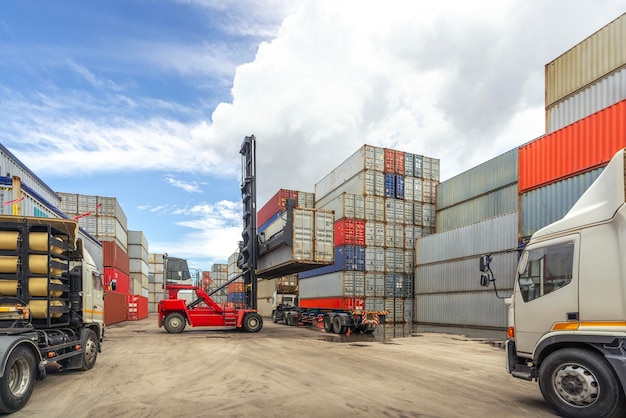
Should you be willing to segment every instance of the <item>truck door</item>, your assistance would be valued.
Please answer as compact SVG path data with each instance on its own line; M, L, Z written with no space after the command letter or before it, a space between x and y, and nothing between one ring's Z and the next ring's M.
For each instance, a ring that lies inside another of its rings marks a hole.
M578 323L578 267L579 235L575 234L531 245L526 248L521 258L515 287L514 316L516 347L518 353L532 354L535 346L542 336L551 331L556 323L573 322Z

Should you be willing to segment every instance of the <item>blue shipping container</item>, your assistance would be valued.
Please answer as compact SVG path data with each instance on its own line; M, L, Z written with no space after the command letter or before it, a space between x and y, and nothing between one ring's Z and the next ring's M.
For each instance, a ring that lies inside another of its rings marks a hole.
M395 198L400 199L404 199L405 181L404 176L400 175L396 175L395 182Z
M385 197L390 198L394 198L395 196L395 175L393 174L385 174Z
M320 275L341 271L365 271L365 249L363 246L347 245L335 247L334 251L335 261L333 265L326 266L319 268L299 273L299 278L304 279Z
M229 293L227 297L227 301L230 302L236 302L241 303L245 302L245 292L237 292L235 293Z

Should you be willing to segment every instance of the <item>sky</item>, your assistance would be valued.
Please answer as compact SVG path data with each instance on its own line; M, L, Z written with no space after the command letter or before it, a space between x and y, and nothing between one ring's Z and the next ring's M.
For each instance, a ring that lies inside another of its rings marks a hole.
M241 239L242 222L240 146L245 136L255 135L257 142L257 208L281 188L315 192L315 184L364 144L391 148L440 159L442 181L542 135L545 131L544 66L626 11L623 0L442 0L435 2L416 0L238 0L181 0L33 1L7 0L0 3L0 142L56 192L116 197L128 219L128 229L143 231L149 243L149 251L187 259L191 269L209 270L214 263L226 263Z

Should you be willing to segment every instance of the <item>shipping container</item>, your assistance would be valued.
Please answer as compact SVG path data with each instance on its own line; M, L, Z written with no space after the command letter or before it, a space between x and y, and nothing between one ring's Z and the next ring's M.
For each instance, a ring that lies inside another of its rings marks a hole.
M119 202L115 197L111 197L95 196L96 202L96 206L95 213L98 218L102 217L107 218L112 218L117 220L125 232L127 229L127 218ZM88 210L84 212L88 212Z
M424 227L433 228L436 226L436 208L434 204L424 203L422 206L422 224Z
M328 174L315 185L315 197L317 201L324 197L340 186L360 173L367 171L376 171L381 173L384 171L385 163L384 149L368 145L364 145ZM352 192L359 194L364 193Z
M325 195L320 195L316 190L316 206L320 206L317 204L322 200L331 200L344 193L351 193L363 196L379 196L383 197L385 194L385 174L374 170L366 170L358 173L356 175L342 183L337 184L335 188Z
M369 272L374 272L383 273L385 270L385 249L381 246L367 246L365 249L365 269Z
M396 190L395 185L396 175L394 174L385 174L385 197L388 198L395 198L395 194Z
M0 177L0 214L14 216L28 216L48 218L63 218L64 216L60 210L54 208L48 203L42 200L42 198L31 189L24 185L21 186L21 192L19 197L16 197L13 188L11 177Z
M546 226L562 218L571 209L574 204L597 178L605 168L599 168L582 174L523 193L519 196L521 214L520 227L520 237L530 237L533 233Z
M404 163L404 169L405 169L404 173L400 173L408 177L408 176L413 177L415 172L415 155L411 153L406 152L404 155L405 158Z
M386 248L385 251L385 273L404 273L406 267L404 257L404 250L396 248Z
M425 203L436 203L438 182L437 181L424 179L422 182L422 201Z
M626 65L626 48L624 48L624 39L626 39L626 14L623 14L545 66L546 108L556 102L581 89L608 74Z
M285 210L285 203L287 199L293 199L297 204L298 200L298 191L285 189L281 189L276 193L257 211L257 225L259 226L265 223L276 214Z
M385 299L382 297L370 297L365 299L364 308L369 311L378 311L380 312L385 310Z
M335 215L335 220L339 220L344 218L359 219L365 219L365 197L362 195L358 195L351 193L343 193L333 199L323 199L319 201L316 208L333 211Z
M380 222L365 221L365 245L370 246L383 247L385 244L385 223Z
M385 222L385 208L386 206L384 198L375 196L366 196L364 201L365 211L365 220L370 221Z
M404 248L405 242L404 231L405 233L405 228L403 224L397 224L389 223L385 225L385 247L392 248Z
M352 297L357 296L361 297L365 295L365 273L361 271L339 271L309 278L300 281L299 288L300 299L322 298L329 297Z
M518 214L517 212L445 232L422 237L416 241L416 258L415 263L416 267L425 264L460 258L473 256L517 248L518 240Z
M334 231L334 246L343 245L354 245L365 246L365 220L346 219L348 218L335 222Z
M302 268L308 268L320 265L328 266L329 263L338 262L334 258L334 217L333 212L319 209L295 208L293 212L292 237L292 246L283 245L264 255L259 257L257 261L257 275L262 278L287 275L298 271ZM279 218L276 222L282 222L283 228L286 223L286 219Z
M103 276L103 283L107 291L112 290L112 282L115 281L115 285L116 287L115 292L127 295L131 293L130 279L129 275L116 268L112 267L104 267Z
M363 246L347 245L334 247L334 264L306 271L299 273L299 278L304 279L324 274L345 270L364 271L365 269L365 249Z
M393 174L397 174L404 175L405 169L405 152L386 148L384 150L385 165L384 169L385 173Z
M403 223L405 219L404 210L405 208L404 201L397 199L389 198L385 200L385 221L388 223Z
M372 271L367 271L364 276L365 284L365 294L366 298L375 297L384 297L384 273L379 273ZM367 259L367 252L366 257Z
M437 209L440 211L444 209L475 198L493 191L510 186L517 183L518 179L518 148L513 149L468 170L439 184L437 190Z
M112 291L106 291L104 295L104 321L105 325L109 325L125 321L127 320L127 298L128 294Z
M119 219L107 216L96 216L95 219L97 223L97 231L95 235L100 241L116 241L126 252L127 248L127 232L125 228L122 224ZM81 219L86 219L91 218L91 216L79 219L79 225Z
M436 231L440 233L465 226L491 218L500 216L518 211L518 193L517 182L512 185L499 189L438 211L436 214Z
M398 199L404 199L405 197L405 183L404 176L402 175L397 175L399 174L395 175L395 180L394 182L395 186L395 190L394 197Z
M626 68L622 69L609 75L586 87L582 90L562 100L551 105L546 111L546 131L548 134L556 131L614 104L626 99Z
M144 319L148 317L149 310L148 305L148 297L141 295L129 295L127 299L128 320L134 320L132 321Z
M302 208L314 208L315 206L315 197L314 193L310 192L308 192L298 191L297 207Z
M560 130L524 145L519 148L519 192L523 193L537 187L552 183L607 164L611 157L620 149L626 147L626 101L622 101Z
M321 308L334 309L357 310L363 310L365 305L365 298L349 297L331 297L327 298L314 298L300 299L299 303L302 308Z
M103 255L103 267L113 267L127 274L130 272L129 257L125 250L115 241L102 241Z

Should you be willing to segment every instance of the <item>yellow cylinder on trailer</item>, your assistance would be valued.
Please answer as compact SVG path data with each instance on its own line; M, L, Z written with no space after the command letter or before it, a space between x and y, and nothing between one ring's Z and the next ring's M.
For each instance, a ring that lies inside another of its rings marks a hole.
M0 256L0 273L16 273L17 271L18 261L18 257L16 256Z
M16 296L17 292L17 280L1 280L0 283L0 295L5 296Z
M37 319L44 319L48 317L48 307L47 300L31 300L28 305L32 318ZM64 306L63 302L57 301L51 301L50 304L51 307L56 306ZM62 316L62 313L53 313L49 316L52 318L58 318Z
M38 274L47 274L48 272L52 276L57 276L62 273L62 269L55 268L49 265L49 260L47 255L34 255L30 254L29 257L29 269L31 273Z
M48 251L49 236L48 232L29 232L29 245L31 250L38 251ZM63 250L61 246L63 242L62 240L58 238L53 236L52 238L53 242L56 242L58 246L52 244L50 247L50 251L54 254L62 254Z
M15 250L17 249L19 233L18 231L0 231L0 250Z
M32 296L47 296L49 291L48 286L48 282L47 278L30 278L28 286L29 286L29 294ZM50 290L50 297L60 297L63 292L59 290ZM49 283L56 284L63 284L60 280L56 279L52 279Z

